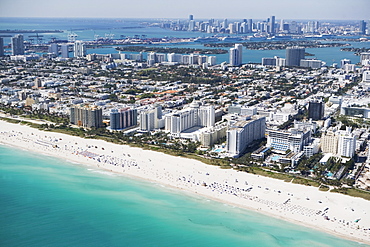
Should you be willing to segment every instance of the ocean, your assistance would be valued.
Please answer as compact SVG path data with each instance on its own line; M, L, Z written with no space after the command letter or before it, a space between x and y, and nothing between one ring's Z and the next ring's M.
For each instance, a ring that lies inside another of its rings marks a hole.
M53 37L59 39L64 40L68 40L68 34L72 32L77 35L77 40L94 40L96 36L103 37L112 35L113 38L120 38L122 34L127 37L131 37L145 35L149 38L159 38L166 37L187 38L206 37L214 35L200 32L174 31L157 27L148 27L142 23L160 23L161 20L153 19L118 19L68 18L10 18L0 17L0 30L4 30L8 29L13 30L62 30L62 33L42 33L38 34L42 42L49 42ZM339 63L343 59L350 59L353 64L359 63L360 58L352 52L339 51L341 47L330 47L326 48L309 48L305 51L315 55L309 58L316 58L325 62L329 66L335 63ZM263 57L275 57L273 56L285 57L285 50L248 50L243 47L243 63L261 63ZM196 43L183 43L181 44L163 44L167 47L196 48L206 48L202 44ZM106 48L88 49L87 54L95 53L100 54L118 53L113 47L104 47ZM370 48L370 42L342 42L349 43L354 47L358 48L365 47ZM220 54L215 56L217 57L217 64L229 60L229 54ZM25 41L30 41L31 36L35 36L35 33L24 33ZM10 37L4 37L4 45L10 44ZM0 33L0 35L10 36L15 35L15 33ZM6 52L11 52L8 48ZM36 37L33 37L35 43ZM230 48L223 48L227 50Z
M250 211L238 208L155 183L139 180L54 158L0 145L0 246L153 246L249 246L258 247L267 246L271 247L278 246L336 246L366 246L324 233Z

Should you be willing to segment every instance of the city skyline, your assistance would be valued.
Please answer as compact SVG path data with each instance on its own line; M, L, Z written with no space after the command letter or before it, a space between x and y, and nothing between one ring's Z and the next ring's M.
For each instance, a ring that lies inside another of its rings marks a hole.
M279 1L263 0L257 2L234 0L226 4L222 1L218 0L212 1L179 1L175 5L173 1L165 0L161 0L153 2L148 0L142 0L134 2L113 0L105 1L104 6L100 2L95 0L91 1L85 0L76 1L68 0L63 1L59 0L50 1L40 0L36 0L31 2L22 0L3 0L0 4L0 17L62 17L71 18L75 17L90 18L187 18L190 14L194 15L194 19L213 18L255 18L259 19L268 16L275 15L277 19L306 19L329 20L352 20L369 19L368 12L370 5L369 1L365 0L354 0L349 5L347 1L341 0L337 1L333 0L321 1L317 0L305 1L283 0Z

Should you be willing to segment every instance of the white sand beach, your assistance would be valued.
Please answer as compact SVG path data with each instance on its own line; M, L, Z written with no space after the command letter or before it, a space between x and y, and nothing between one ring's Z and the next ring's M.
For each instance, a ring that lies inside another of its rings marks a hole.
M344 238L364 243L370 244L370 201L340 194L320 191L315 187L304 186L238 171L211 166L195 160L172 156L157 152L121 145L114 144L99 140L87 139L51 132L40 131L27 126L0 121L0 143L5 144L70 161L156 182L188 191L233 205L253 210L278 218L340 236Z

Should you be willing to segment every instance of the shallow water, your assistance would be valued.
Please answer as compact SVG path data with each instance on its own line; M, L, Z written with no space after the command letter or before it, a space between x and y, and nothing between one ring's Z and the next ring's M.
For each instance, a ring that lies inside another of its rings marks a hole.
M0 246L360 246L360 244L342 239L253 212L241 209L147 181L135 180L116 174L35 154L12 148L0 146Z

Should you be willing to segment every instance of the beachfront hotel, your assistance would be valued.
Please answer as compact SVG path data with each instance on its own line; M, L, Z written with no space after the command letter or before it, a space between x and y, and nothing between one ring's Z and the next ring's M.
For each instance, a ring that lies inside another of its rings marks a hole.
M173 134L178 134L185 130L198 126L203 127L210 127L214 126L215 122L215 109L213 105L204 106L200 106L198 102L192 102L189 107L177 112L172 113L171 115L167 115L165 119L165 130Z
M138 117L137 109L133 109L125 108L123 109L113 109L110 114L110 129L113 130L120 130L137 125L137 115Z
M98 128L103 126L102 117L102 109L94 105L86 105L82 104L80 105L76 105L71 107L70 110L70 123L77 126L89 128L94 127Z
M264 138L265 134L266 124L266 117L262 117L252 116L250 119L236 122L230 125L227 131L227 144L226 144L229 155L233 157L238 157L247 147L250 144L255 140L259 139Z
M158 104L154 104L150 109L142 111L140 114L140 130L143 131L151 131L155 129L159 129L164 127L164 120L162 117L162 106Z

